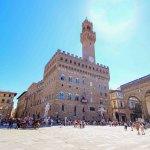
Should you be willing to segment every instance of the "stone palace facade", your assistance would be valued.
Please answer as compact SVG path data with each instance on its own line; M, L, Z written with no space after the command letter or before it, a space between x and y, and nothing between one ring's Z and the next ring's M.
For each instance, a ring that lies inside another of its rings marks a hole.
M59 119L63 119L66 117L70 119L75 119L98 120L104 118L108 119L112 112L111 111L109 92L109 79L110 81L109 67L96 63L95 54L95 50L94 46L96 39L96 34L93 30L93 24L86 19L82 24L82 32L80 36L80 40L82 44L82 57L75 56L75 55L64 52L65 51L58 50L55 54L45 66L43 79L37 83L33 83L29 88L18 97L17 116L18 117L38 115L42 117L50 116Z

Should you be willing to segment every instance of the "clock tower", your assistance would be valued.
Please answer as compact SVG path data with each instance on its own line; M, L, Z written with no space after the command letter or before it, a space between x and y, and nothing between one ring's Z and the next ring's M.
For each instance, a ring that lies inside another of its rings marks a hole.
M80 35L80 40L82 44L82 56L84 60L92 63L95 63L95 50L94 46L96 39L96 34L97 33L93 32L93 24L87 20L87 17L84 22L82 24L82 33Z

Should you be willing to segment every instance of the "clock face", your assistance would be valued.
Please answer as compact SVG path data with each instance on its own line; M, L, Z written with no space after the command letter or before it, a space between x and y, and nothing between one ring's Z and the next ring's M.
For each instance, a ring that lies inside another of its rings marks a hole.
M94 62L94 58L91 56L89 56L89 61L93 63Z

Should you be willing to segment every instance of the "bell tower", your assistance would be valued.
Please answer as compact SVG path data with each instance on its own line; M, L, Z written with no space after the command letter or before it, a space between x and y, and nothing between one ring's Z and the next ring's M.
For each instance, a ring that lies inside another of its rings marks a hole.
M84 22L82 24L82 33L80 35L80 40L82 44L82 56L84 60L92 63L95 63L95 50L94 46L96 39L96 34L97 33L93 32L93 24L87 20L87 17Z

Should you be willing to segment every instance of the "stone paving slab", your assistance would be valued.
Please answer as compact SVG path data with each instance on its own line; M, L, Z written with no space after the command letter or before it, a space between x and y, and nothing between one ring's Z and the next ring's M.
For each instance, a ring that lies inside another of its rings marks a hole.
M18 130L14 129L0 129L0 150L150 150L150 129L145 130L146 134L147 135L137 135L137 134L136 130L132 131L128 127L128 131L124 131L124 127L120 127L98 126L87 126L83 129L75 128L72 126L66 127L62 126L64 127L54 126L56 127L51 127L41 128L36 130L28 129L23 130L21 129Z

